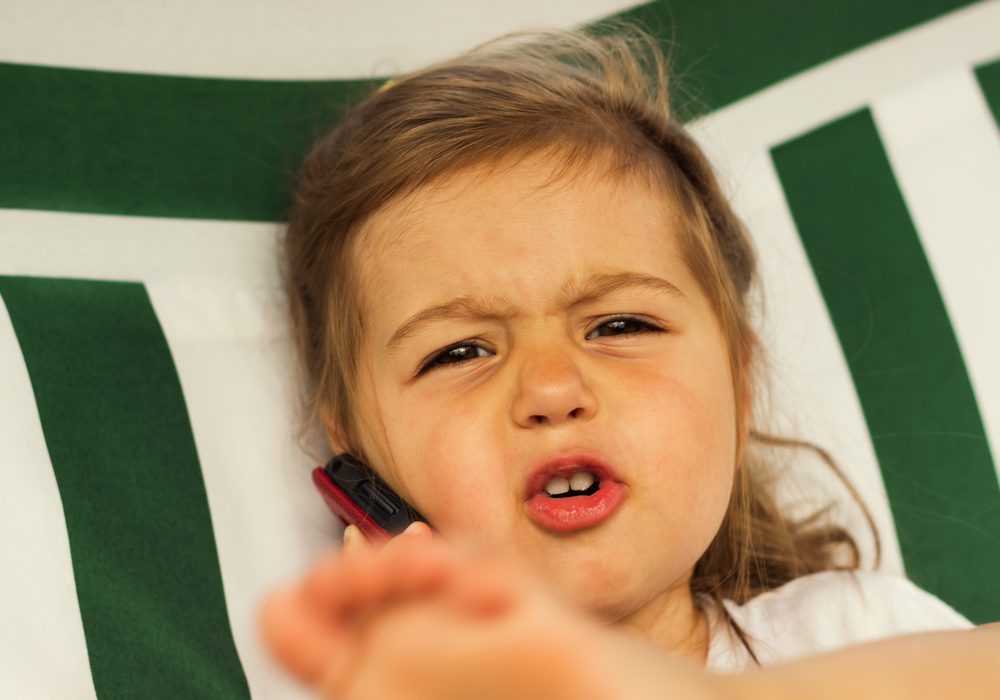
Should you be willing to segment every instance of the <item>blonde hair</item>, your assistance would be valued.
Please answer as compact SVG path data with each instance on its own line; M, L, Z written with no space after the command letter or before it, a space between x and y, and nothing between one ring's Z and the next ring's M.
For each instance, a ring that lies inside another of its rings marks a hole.
M336 417L348 446L359 455L354 419L359 353L363 337L361 286L351 249L368 218L388 202L460 169L543 150L556 152L565 173L611 159L609 173L644 177L664 188L679 205L684 223L680 244L684 258L710 300L727 342L736 406L740 407L759 365L758 340L749 322L748 296L756 274L756 257L748 234L730 206L705 155L671 112L667 62L656 41L636 27L619 26L615 30L530 33L503 37L463 55L397 79L360 102L338 126L316 144L301 166L290 211L285 248L291 313L305 380L304 411L311 425L323 414ZM739 603L805 574L835 568L858 568L860 559L856 543L846 529L823 522L822 511L800 521L784 517L761 460L750 455L746 445L805 447L823 458L857 500L875 533L869 513L827 453L812 444L753 431L737 410L737 472L727 512L717 536L694 567L691 592L711 598L742 640L748 640L720 603L725 597Z

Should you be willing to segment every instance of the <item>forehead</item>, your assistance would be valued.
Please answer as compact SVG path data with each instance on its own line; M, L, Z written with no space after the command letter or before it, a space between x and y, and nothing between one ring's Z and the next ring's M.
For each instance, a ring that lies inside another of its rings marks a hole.
M539 156L497 165L474 167L394 200L373 215L358 239L354 257L363 281L361 294L368 327L384 334L391 323L418 310L460 296L503 297L528 310L540 310L571 280L594 272L631 271L664 277L681 288L693 286L678 246L678 213L666 188L642 176L610 171L605 166L585 167L562 173L553 159Z

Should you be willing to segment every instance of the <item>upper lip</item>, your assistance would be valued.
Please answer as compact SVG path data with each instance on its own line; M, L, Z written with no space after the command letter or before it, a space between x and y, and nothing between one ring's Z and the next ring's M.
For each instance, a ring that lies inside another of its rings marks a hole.
M592 453L580 452L573 452L547 459L538 464L529 472L526 489L525 500L529 499L541 492L550 479L561 476L567 478L578 471L587 471L593 474L598 481L610 480L615 481L619 480L613 468L603 460Z

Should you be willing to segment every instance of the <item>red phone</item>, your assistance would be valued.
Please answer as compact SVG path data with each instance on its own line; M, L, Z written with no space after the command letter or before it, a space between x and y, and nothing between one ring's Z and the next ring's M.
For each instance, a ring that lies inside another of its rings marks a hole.
M313 481L328 506L346 525L355 524L367 537L385 540L401 532L414 521L428 522L423 516L391 489L374 471L371 467L346 452L334 457L324 466L317 466L313 471Z

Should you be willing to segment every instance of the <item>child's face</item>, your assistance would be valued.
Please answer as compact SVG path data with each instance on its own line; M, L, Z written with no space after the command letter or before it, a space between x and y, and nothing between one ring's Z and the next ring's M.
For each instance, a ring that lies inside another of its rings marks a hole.
M674 212L665 194L641 182L606 178L601 167L539 187L553 174L551 160L535 156L478 179L479 170L415 192L378 211L359 244L366 341L361 364L358 437L371 463L447 537L507 547L542 571L567 599L617 620L665 595L684 595L692 567L709 545L723 518L732 486L736 441L735 407L726 345L708 300L680 256ZM526 488L536 466L552 458L581 451L600 458L613 469L625 497L608 519L572 532L555 532L529 516ZM478 318L442 314L417 326L392 348L389 339L416 313L463 297L497 307L497 316ZM592 276L651 276L671 283L680 293L653 286L625 285L592 298L576 299ZM618 318L632 315L667 332L639 332L647 327ZM436 355L439 363L418 375L421 364Z

